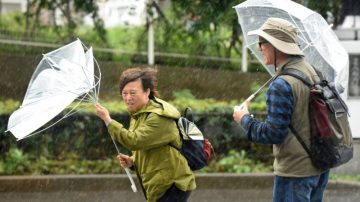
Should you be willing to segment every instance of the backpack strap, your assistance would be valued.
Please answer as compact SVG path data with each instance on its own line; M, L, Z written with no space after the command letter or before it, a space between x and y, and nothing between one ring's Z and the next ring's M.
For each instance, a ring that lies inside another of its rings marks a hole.
M296 78L300 80L306 85L310 88L313 86L313 83L304 73L297 69L293 68L286 68L288 69L284 69L279 75L288 75ZM310 150L305 143L301 137L295 129L291 123L289 127L291 131L302 146L308 155L311 156L311 154Z
M292 132L297 139L300 143L308 155L311 156L311 154L310 150L306 145L302 138L300 136L295 129L291 123L289 127Z
M178 122L179 120L174 119L176 126L178 130L179 135L181 140L182 143L183 141L183 139L180 128L178 124ZM174 145L170 143L168 143L169 146L173 148L174 148L180 152L181 150L181 148L178 148Z
M289 75L294 77L300 80L306 85L311 88L313 86L313 82L309 79L307 75L304 74L304 73L297 69L293 68L286 68L288 69L284 69L281 73L280 71L279 77L281 75Z
M184 113L184 117L188 119L189 121L194 122L192 109L190 107L186 107Z

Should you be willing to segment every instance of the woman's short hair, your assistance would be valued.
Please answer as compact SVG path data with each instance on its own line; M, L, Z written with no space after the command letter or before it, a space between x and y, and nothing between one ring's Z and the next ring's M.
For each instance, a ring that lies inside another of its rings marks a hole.
M154 96L158 97L159 95L157 88L157 76L156 78L157 71L153 68L131 68L126 70L121 74L119 84L120 94L121 94L124 87L130 82L131 82L135 81L139 79L141 81L144 92L145 91L150 88L150 93L149 98L154 98Z

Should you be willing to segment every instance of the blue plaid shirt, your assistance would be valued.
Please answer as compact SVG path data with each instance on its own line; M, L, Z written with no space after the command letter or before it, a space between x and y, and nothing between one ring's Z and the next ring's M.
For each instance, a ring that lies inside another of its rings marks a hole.
M250 141L265 144L281 144L288 132L291 121L293 111L294 101L291 87L284 79L278 78L271 83L267 92L266 100L267 110L267 116L265 122L258 121L254 118L249 115L245 115L241 120L241 126L246 130L247 137Z

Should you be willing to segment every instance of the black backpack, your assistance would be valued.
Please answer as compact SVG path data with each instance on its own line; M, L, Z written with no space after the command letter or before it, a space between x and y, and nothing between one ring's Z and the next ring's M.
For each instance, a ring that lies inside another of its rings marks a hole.
M179 149L174 147L179 150L182 155L186 158L189 166L193 170L198 170L208 165L208 160L210 159L211 153L213 149L208 139L204 138L203 134L193 121L192 111L190 108L186 108L183 116L176 120L177 126L179 130L179 134L182 140L182 147Z
M346 105L335 88L334 84L329 82L318 73L321 80L320 83L314 83L302 72L293 68L289 68L282 71L280 75L290 75L300 80L310 88L310 94L309 109L311 132L311 137L310 148L307 147L302 139L291 124L290 128L293 133L309 155L313 165L318 169L325 170L339 166L349 161L353 156L353 144L352 135L348 119L348 109Z

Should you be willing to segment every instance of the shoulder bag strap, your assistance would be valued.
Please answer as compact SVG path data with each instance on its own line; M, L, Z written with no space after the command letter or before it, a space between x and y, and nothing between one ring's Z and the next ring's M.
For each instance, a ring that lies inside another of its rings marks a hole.
M313 85L311 81L304 73L297 69L291 68L286 68L288 69L284 69L280 74L281 75L289 75L294 77L300 80L306 85L307 85L310 89ZM291 123L289 127L291 131L300 143L309 156L311 156L310 154L310 150L306 145L302 138L301 137L297 132L293 126Z
M305 151L306 151L309 156L311 156L311 153L309 148L308 148L303 140L291 124L290 127L289 127L292 132L297 139L303 147Z
M293 68L286 68L288 69L284 69L279 75L289 75L294 77L300 80L306 85L311 88L313 86L313 82L311 82L311 81L304 73L297 69Z

